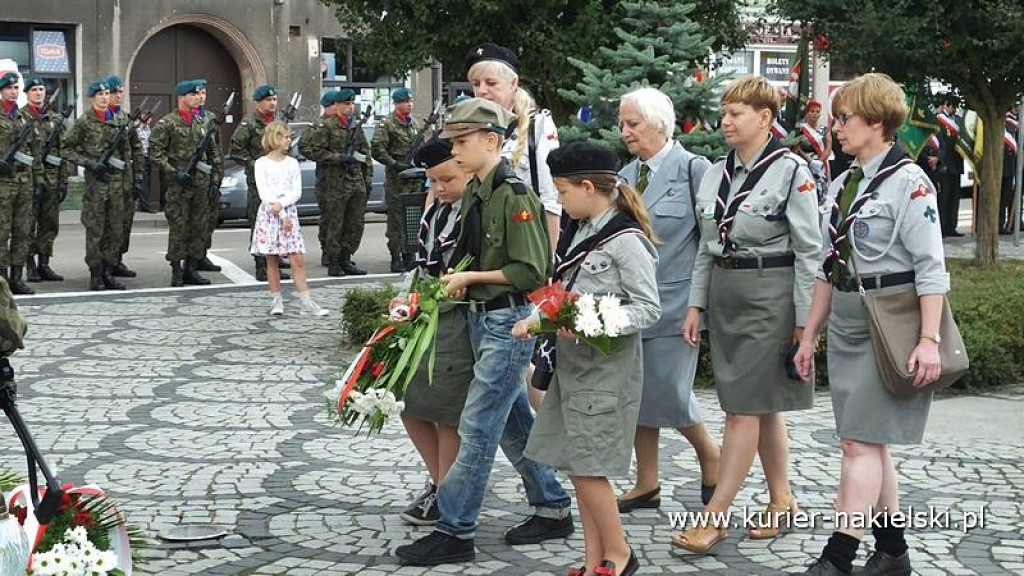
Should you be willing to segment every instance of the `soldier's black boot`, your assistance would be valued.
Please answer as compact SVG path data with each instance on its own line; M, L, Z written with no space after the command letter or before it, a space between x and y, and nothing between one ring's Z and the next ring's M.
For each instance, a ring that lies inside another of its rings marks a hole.
M39 255L38 260L38 271L40 278L44 281L63 281L64 277L55 272L49 265L50 256Z
M186 259L182 277L185 285L209 285L211 281L203 277L196 270L197 260L193 259Z
M125 290L126 286L115 279L112 273L114 267L111 265L105 265L102 269L102 281L105 289L112 290Z
M254 256L255 266L255 276L257 281L263 282L267 281L267 276L266 261L265 257L261 256Z
M104 290L104 286L102 276L102 271L101 267L95 266L89 268L90 276L89 289L95 291Z
M36 264L35 257L30 255L27 259L26 266L27 282L34 283L40 282L43 280L40 276L39 270Z
M23 266L10 266L9 285L13 294L18 295L29 295L36 294L34 290L26 284L22 278L23 270Z
M137 277L137 273L129 268L119 259L117 263L111 267L111 275L115 277L120 277L133 278Z
M340 266L345 275L366 275L368 271L358 268L352 260L350 255L343 253L340 260Z
M400 273L405 271L405 267L402 254L396 251L391 251L390 269L391 273Z
M171 264L172 271L171 282L171 287L180 287L184 286L183 277L183 273L182 266L180 261L172 261Z
M327 252L323 245L320 245L321 251L321 257L320 262L321 266L326 267L329 265L329 257Z
M221 272L222 268L214 263L205 255L203 259L199 261L196 269L200 271L213 272Z
M330 257L328 264L328 276L337 277L345 276L346 274L342 266L342 263L340 259L336 257Z

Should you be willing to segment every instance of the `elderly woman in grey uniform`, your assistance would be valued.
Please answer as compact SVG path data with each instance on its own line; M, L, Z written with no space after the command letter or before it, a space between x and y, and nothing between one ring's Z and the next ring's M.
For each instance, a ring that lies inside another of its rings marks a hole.
M585 541L585 565L569 572L575 576L586 574L632 575L640 566L626 541L609 476L628 475L631 459L631 442L639 413L643 374L641 330L655 324L660 312L656 282L656 251L651 241L653 231L640 195L616 176L617 156L613 151L595 143L578 142L553 151L548 159L563 207L572 219L559 244L554 279L563 280L574 293L598 295L614 294L620 298L628 321L616 348L606 356L563 329L555 347L557 358L555 372L525 450L527 457L567 473L576 490ZM540 325L538 311L515 325L512 336L527 337Z
M643 331L644 363L644 387L634 445L637 461L637 477L633 488L619 499L620 512L629 512L637 508L656 508L660 505L659 450L660 427L676 428L694 448L700 464L702 502L707 502L718 480L719 448L702 421L697 400L692 391L699 352L686 346L681 335L690 289L690 280L699 237L693 199L710 162L687 151L673 139L676 119L672 101L663 93L650 87L627 93L620 101L619 118L623 141L636 159L620 170L620 175L641 193L659 241L657 282L662 311L659 322Z
M836 511L851 519L879 513L871 524L876 548L861 570L851 567L865 529L848 524L837 526L819 559L802 574L818 576L910 576L912 570L903 528L892 524L886 511L899 511L898 475L887 445L921 443L932 397L931 392L895 397L882 385L859 290L905 290L912 286L919 297L922 320L919 344L908 359L909 368L917 370L915 384L925 385L939 378L941 370L938 342L943 296L949 289L934 185L893 138L907 113L903 90L886 75L870 73L851 81L835 93L832 105L842 149L856 156L856 162L830 186L828 205L833 207L825 229L828 241L816 282L810 314L795 362L802 376L810 379L818 332L828 323L827 353L830 389L842 456Z
M715 382L720 403L726 416L718 490L704 510L714 514L727 514L758 453L767 480L770 499L767 512L747 534L753 539L773 538L797 509L788 478L788 437L783 412L808 409L813 404L813 383L792 380L787 369L788 352L802 336L821 248L818 202L813 178L803 163L770 133L779 106L775 88L762 76L747 76L736 79L722 94L723 132L733 150L708 170L696 199L703 235L696 261L684 332L689 345L698 347L702 312L706 310ZM695 553L705 553L727 537L726 526L695 526L672 539L676 546Z

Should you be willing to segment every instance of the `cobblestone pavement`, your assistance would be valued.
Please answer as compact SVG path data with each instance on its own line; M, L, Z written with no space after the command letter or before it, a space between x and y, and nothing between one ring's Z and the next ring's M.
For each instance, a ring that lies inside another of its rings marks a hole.
M284 318L268 318L266 294L254 288L219 289L22 301L30 322L29 347L14 357L24 414L43 450L65 481L96 483L109 490L153 540L143 573L170 576L189 574L381 575L386 574L562 574L583 555L580 532L568 540L513 548L502 542L501 533L527 513L521 483L500 455L485 504L475 563L429 570L396 565L392 549L427 532L401 523L397 516L426 478L413 448L396 422L375 438L329 426L325 416L324 383L348 354L339 347L337 312L322 320L298 317L293 299ZM1024 521L1020 508L1024 486L1024 448L1016 437L1002 444L944 441L893 450L900 470L905 506L949 508L955 522L963 512L985 512L983 529L927 529L909 533L918 575L1024 575ZM713 557L690 558L671 551L669 514L699 510L699 475L693 453L676 434L663 435L663 509L640 512L624 518L629 540L643 561L642 574L758 575L801 566L822 548L829 529L801 530L764 543L745 539L738 528ZM840 465L828 396L820 396L815 409L791 416L793 485L804 509L824 514L830 512ZM183 547L160 542L155 535L174 525L213 522L230 527L231 535L215 545ZM765 506L767 499L763 476L758 468L737 499L737 505ZM24 471L24 460L10 432L0 444L0 468ZM338 284L316 284L313 292L320 302L336 310L343 288ZM722 419L712 392L700 392L713 433L720 434Z

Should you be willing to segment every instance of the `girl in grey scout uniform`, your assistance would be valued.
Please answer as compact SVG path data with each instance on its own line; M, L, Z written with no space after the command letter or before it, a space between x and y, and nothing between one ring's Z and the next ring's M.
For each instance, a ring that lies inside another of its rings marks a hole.
M467 321L466 306L442 304L435 347L436 360L432 383L428 378L427 363L421 365L406 393L402 422L428 470L430 477L427 487L400 516L405 521L415 525L435 525L440 517L435 497L437 488L453 464L460 444L457 430L473 373L473 353ZM417 151L414 160L416 166L425 169L435 200L428 207L421 222L417 262L419 273L438 276L455 264L451 257L461 230L460 212L463 193L470 177L453 160L450 141L435 138ZM407 297L401 296L392 301L391 308L407 304Z
M720 451L718 445L703 424L697 400L692 389L698 361L698 351L685 345L681 333L690 290L690 281L700 236L694 209L696 192L709 165L706 159L688 152L672 138L676 124L675 108L667 95L653 88L643 88L624 95L618 112L623 141L635 159L618 173L641 193L659 241L658 252L657 282L662 311L659 322L643 331L644 363L644 386L634 444L637 462L637 477L633 488L619 499L619 511L625 513L637 508L656 508L660 506L659 461L659 437L661 427L675 428L694 448L701 468L701 499L707 503L717 484Z
M563 207L571 219L559 244L555 278L564 280L568 288L578 293L620 295L629 318L621 347L607 356L564 332L558 340L556 369L524 452L535 461L545 463L568 474L576 490L583 525L586 559L585 566L570 573L579 576L587 573L634 574L640 565L626 541L609 476L628 475L631 459L631 443L640 409L640 398L643 385L643 350L639 331L656 323L660 313L656 276L657 253L650 239L655 235L640 195L616 176L617 154L595 143L578 142L552 152L548 160ZM540 323L538 312L513 327L513 336L526 339Z
M697 204L703 232L695 266L684 335L691 346L698 347L701 312L706 309L715 381L720 404L726 413L720 480L716 491L705 511L716 514L727 514L758 453L767 479L770 498L767 512L747 534L754 539L773 538L798 508L788 480L788 438L783 412L811 408L813 401L813 383L790 379L787 368L788 353L802 335L821 248L818 201L813 178L805 166L770 133L779 106L776 91L764 77L748 76L735 80L722 95L723 131L733 151L709 169L698 193ZM674 545L695 553L705 553L727 537L726 526L695 526L674 538Z
M833 208L826 222L826 245L814 292L811 310L795 362L803 378L811 378L818 331L828 322L828 360L830 389L843 458L836 510L854 519L858 515L900 510L898 480L888 444L920 444L928 416L931 392L897 398L885 389L879 376L856 275L860 277L863 290L905 289L912 283L920 299L922 322L920 342L908 360L922 386L939 378L941 369L937 338L944 294L950 287L945 265L935 188L921 169L893 139L907 112L902 89L884 74L866 74L841 87L833 97L833 111L843 149L857 157L852 167L832 184L827 204ZM876 550L861 570L851 568L864 530L839 525L819 558L804 575L910 576L912 570L903 528L892 525L884 514L871 524Z

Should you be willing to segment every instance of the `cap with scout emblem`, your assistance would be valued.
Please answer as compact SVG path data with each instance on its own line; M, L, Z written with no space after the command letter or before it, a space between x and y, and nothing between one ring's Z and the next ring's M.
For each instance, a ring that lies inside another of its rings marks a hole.
M391 97L393 102L398 103L407 102L413 99L413 95L408 88L401 88L394 90Z
M452 145L449 140L445 140L435 137L421 147L416 153L414 157L414 166L424 169L429 169L439 165L454 157L452 151Z
M547 161L552 177L563 177L588 174L602 174L617 175L618 158L616 153L610 149L594 142L586 141L579 141L551 150L548 156Z
M106 79L107 84L110 91L123 91L123 80L119 76L113 75Z
M453 105L447 110L443 131L440 135L441 138L450 139L482 130L486 130L504 135L508 127L514 120L513 114L498 104L481 98L471 98Z
M97 92L104 91L109 91L109 85L106 79L100 79L92 82L88 87L86 92L88 97L92 97L96 95Z
M514 71L518 71L519 60L514 51L510 49L491 42L486 42L470 50L466 56L465 61L465 70L466 74L476 63L483 61L496 61L504 63Z
M255 88L252 95L253 100L257 102L269 97L277 95L277 89L274 85L266 84Z

